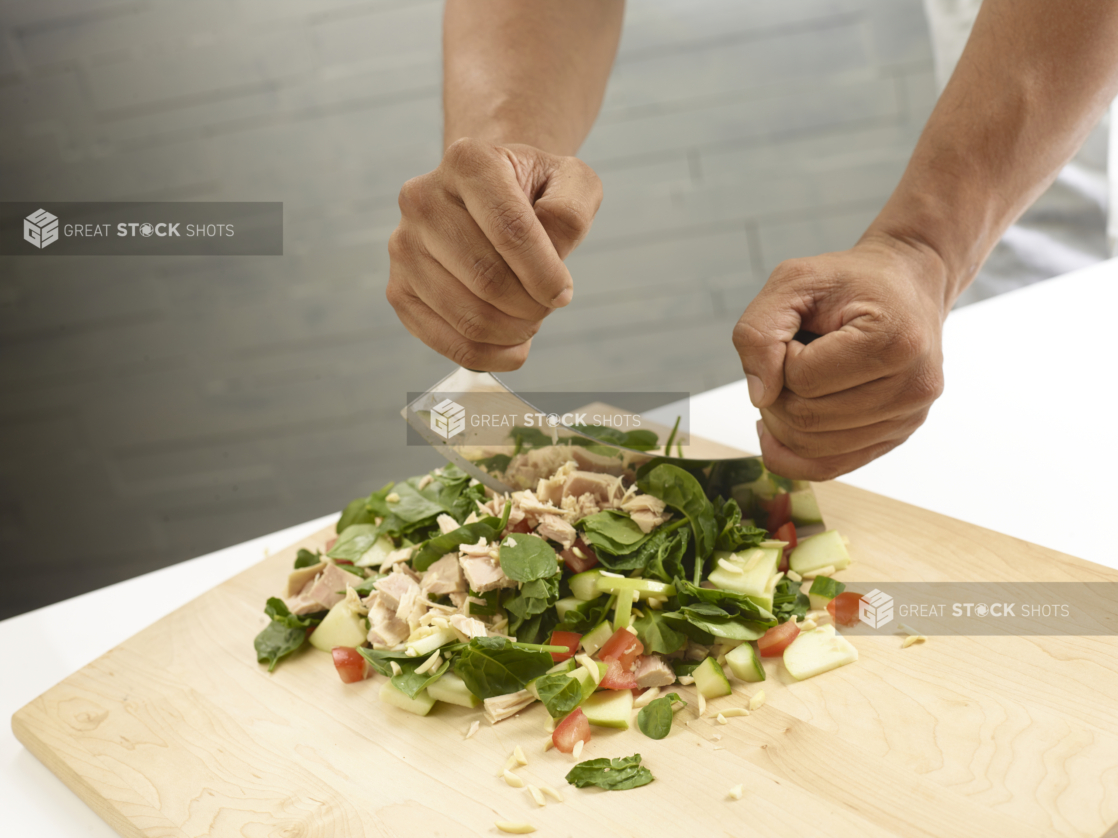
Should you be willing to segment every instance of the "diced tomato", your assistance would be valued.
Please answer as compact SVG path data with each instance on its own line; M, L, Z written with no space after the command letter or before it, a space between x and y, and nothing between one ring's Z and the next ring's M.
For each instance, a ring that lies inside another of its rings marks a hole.
M561 557L572 574L584 572L599 563L595 551L580 537L571 548L560 552Z
M551 636L549 645L558 646L564 646L568 647L568 652L552 652L551 656L554 662L558 663L569 659L575 655L578 651L579 645L581 638L581 634L569 631L554 631Z
M797 537L795 525L790 520L777 529L773 534L774 540L784 541L788 543L786 551L797 546Z
M348 684L366 679L367 674L367 663L364 657L353 647L335 647L332 651L332 656L335 667L342 681Z
M581 708L577 708L557 725L552 738L556 749L564 753L572 753L577 741L588 742L591 738L590 725Z
M334 547L338 539L337 536L333 538L329 539L324 548L324 552L327 553Z
M763 499L758 502L759 506L767 513L765 527L770 533L775 534L779 528L791 520L791 499L789 494L783 492L770 499Z
M611 658L606 662L608 668L599 685L604 689L615 690L638 689L639 685L634 673L622 665L620 661Z
M790 620L784 623L769 629L758 641L758 650L761 657L773 657L781 655L788 646L793 642L800 632L798 625L794 621Z
M848 626L857 625L860 619L859 614L859 604L862 598L861 594L850 592L839 593L827 606L827 610L837 624Z
M628 671L638 656L642 654L644 650L643 644L635 635L626 628L622 628L615 632L599 650L598 658L604 662L611 660L617 660L624 670Z
M527 534L532 532L532 528L526 518L515 524L506 527L506 533L512 533Z
M347 565L354 566L354 562L350 560L340 559L334 559L335 563L339 565Z

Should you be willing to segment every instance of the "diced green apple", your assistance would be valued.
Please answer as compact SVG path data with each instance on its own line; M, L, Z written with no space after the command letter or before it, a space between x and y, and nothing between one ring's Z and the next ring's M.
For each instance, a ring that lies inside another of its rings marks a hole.
M431 699L471 708L476 707L481 704L481 699L469 691L464 681L458 675L448 672L426 687L425 691Z
M858 660L858 653L855 647L845 638L837 634L833 625L827 624L799 634L783 653L784 664L789 673L798 680L804 680Z
M395 548L390 538L385 535L381 535L373 544L354 564L359 567L379 567L387 557Z
M732 690L730 683L721 667L713 657L706 657L692 673L697 690L707 699L711 699L731 694Z
M715 567L708 576L711 583L719 588L747 595L765 596L768 581L777 571L782 553L779 548L752 548L738 553L719 551L714 552ZM741 573L735 573L722 567L718 563L719 558L740 569ZM771 596L769 605L765 607L771 610Z
M766 676L756 649L751 643L743 643L726 654L726 662L734 676L740 680L751 682L765 681Z
M592 569L569 577L569 583L573 597L582 601L589 601L597 598L602 594L596 587L596 583L602 574L601 569Z
M801 575L831 566L837 571L850 565L850 556L842 537L836 530L829 530L803 539L791 552L789 562L790 568Z
M412 699L398 689L388 680L383 685L380 692L381 700L404 711L421 716L427 715L435 704L435 699L430 696L427 689L422 690Z
M316 648L327 652L337 647L357 647L365 644L367 633L363 618L354 611L346 600L342 600L333 606L319 625L309 636L309 642Z
M584 700L581 706L588 721L595 725L620 729L629 729L633 703L632 690L602 690L591 695Z
M587 633L581 639L580 644L582 651L591 656L606 643L614 633L611 623L607 621L603 621L598 626Z

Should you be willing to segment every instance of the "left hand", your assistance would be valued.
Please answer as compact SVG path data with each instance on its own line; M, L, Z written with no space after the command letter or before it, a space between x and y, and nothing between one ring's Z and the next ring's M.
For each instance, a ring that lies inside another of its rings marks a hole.
M931 404L943 390L941 339L943 321L948 311L946 269L933 251L888 237L865 238L850 250L782 262L739 320L732 335L749 383L750 398L763 415L759 430L763 458L770 471L792 479L827 480L852 471L900 445L924 422ZM801 328L822 336L807 345L793 339Z

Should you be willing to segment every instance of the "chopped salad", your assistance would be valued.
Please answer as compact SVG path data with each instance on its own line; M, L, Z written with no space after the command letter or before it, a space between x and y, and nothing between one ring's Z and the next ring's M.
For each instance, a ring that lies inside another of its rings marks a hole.
M674 715L688 703L664 688L695 685L698 704L732 693L730 679L764 681L761 658L780 656L793 678L808 678L858 659L856 650L833 626L857 621L858 598L831 576L851 562L845 539L832 529L798 540L795 513L815 504L789 499L787 481L764 472L735 498L709 497L700 475L662 458L615 473L588 470L580 453L557 445L533 488L502 494L490 490L452 464L386 487L346 506L325 553L300 550L283 595L268 599L265 609L270 621L254 640L258 660L271 670L306 644L331 654L337 673L347 684L380 673L382 701L423 716L439 702L477 708L493 724L539 702L553 720L555 748L578 756L594 725L629 729L636 707L638 728L653 740L668 736ZM631 788L652 780L636 763L612 775L610 788ZM743 517L740 501L762 512L761 524ZM596 764L574 774L589 784L602 768ZM807 523L819 523L817 508L807 510Z

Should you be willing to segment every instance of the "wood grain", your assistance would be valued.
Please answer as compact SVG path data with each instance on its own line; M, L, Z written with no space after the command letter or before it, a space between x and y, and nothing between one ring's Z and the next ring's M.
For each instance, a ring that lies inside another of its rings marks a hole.
M464 740L475 711L442 705L422 719L379 703L380 675L354 686L340 683L328 656L309 649L270 674L255 662L251 639L264 624L263 601L280 589L299 547L319 547L333 534L328 529L251 568L156 623L34 700L12 717L16 737L123 836L493 836L495 820L529 821L544 835L650 836L680 831L704 835L813 836L1103 836L1118 822L1118 643L1115 637L937 637L903 651L896 636L857 637L860 662L804 682L793 682L778 663L766 661L767 680L758 686L735 682L735 694L710 704L706 718L696 718L691 687L679 689L692 702L668 738L653 742L636 731L595 731L583 758L641 753L657 781L624 793L573 789L562 780L573 759L554 750L544 753L545 712L537 706ZM838 483L816 487L827 523L851 537L856 562L843 577L865 581L1000 580L1118 581L1117 572ZM538 808L526 791L510 788L496 775L517 743L529 754L524 780L560 789L566 801ZM769 700L759 711L721 726L713 720L719 708L742 705L761 687ZM740 782L746 789L742 801L729 800L727 791Z

